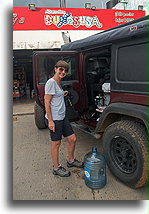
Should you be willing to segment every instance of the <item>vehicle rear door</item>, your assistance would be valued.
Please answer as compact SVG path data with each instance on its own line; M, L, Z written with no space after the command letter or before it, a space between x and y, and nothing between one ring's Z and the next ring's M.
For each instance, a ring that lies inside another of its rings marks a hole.
M39 105L44 106L44 96L45 92L44 90L46 81L54 75L54 67L57 61L62 60L66 61L69 65L69 70L67 75L63 80L62 78L61 84L63 88L63 90L68 90L70 95L65 98L66 102L67 114L68 118L72 121L78 119L78 116L77 111L80 111L83 107L82 102L80 105L80 89L79 72L80 68L79 57L79 53L72 51L67 52L65 51L36 51L38 52L34 52L33 56L34 74L34 86L36 97L36 101Z

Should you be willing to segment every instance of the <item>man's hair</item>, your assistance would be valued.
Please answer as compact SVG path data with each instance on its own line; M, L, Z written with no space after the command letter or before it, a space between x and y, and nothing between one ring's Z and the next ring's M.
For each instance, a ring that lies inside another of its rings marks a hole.
M60 60L55 64L55 66L56 68L61 67L63 67L68 70L69 68L68 63L66 61Z

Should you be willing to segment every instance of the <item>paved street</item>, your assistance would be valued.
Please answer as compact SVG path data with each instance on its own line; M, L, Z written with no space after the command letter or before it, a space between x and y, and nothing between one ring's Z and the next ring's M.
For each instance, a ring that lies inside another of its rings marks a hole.
M107 185L102 189L97 191L93 191L87 187L84 182L83 173L83 169L70 169L71 173L71 177L63 178L59 177L52 174L52 165L49 153L50 149L50 143L48 129L44 130L38 130L34 123L34 115L14 115L13 118L13 199L16 200L142 200L147 199L147 187L135 190L130 188L123 184L119 181L107 170ZM102 143L91 136L75 128L74 129L78 139L76 147L76 158L83 160L85 154L91 150L92 146L96 146L98 149L98 151L102 151ZM62 144L60 150L60 160L62 165L66 166L67 151L66 148L66 139L63 139Z

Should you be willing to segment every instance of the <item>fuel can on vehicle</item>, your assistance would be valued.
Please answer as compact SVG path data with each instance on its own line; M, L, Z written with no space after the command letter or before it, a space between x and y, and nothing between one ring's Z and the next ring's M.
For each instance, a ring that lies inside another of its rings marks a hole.
M92 189L99 189L103 188L106 184L107 182L106 171L106 163L104 155L98 152L96 147L93 147L91 152L87 153L84 158L84 177L86 186Z

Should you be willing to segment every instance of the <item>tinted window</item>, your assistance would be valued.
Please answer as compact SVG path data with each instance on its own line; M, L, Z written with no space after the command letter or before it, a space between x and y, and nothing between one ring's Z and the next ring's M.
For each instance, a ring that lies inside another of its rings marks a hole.
M75 80L76 78L76 56L68 55L38 55L37 58L38 68L37 66L38 80L38 84L45 84L47 80L53 76L54 74L54 67L57 61L61 60L65 60L69 65L69 70L66 77L62 79L64 80L63 81L71 80Z
M117 79L118 81L127 82L147 82L147 43L143 43L145 44L140 44L128 46L126 47L122 47L118 49L118 55L117 74Z

